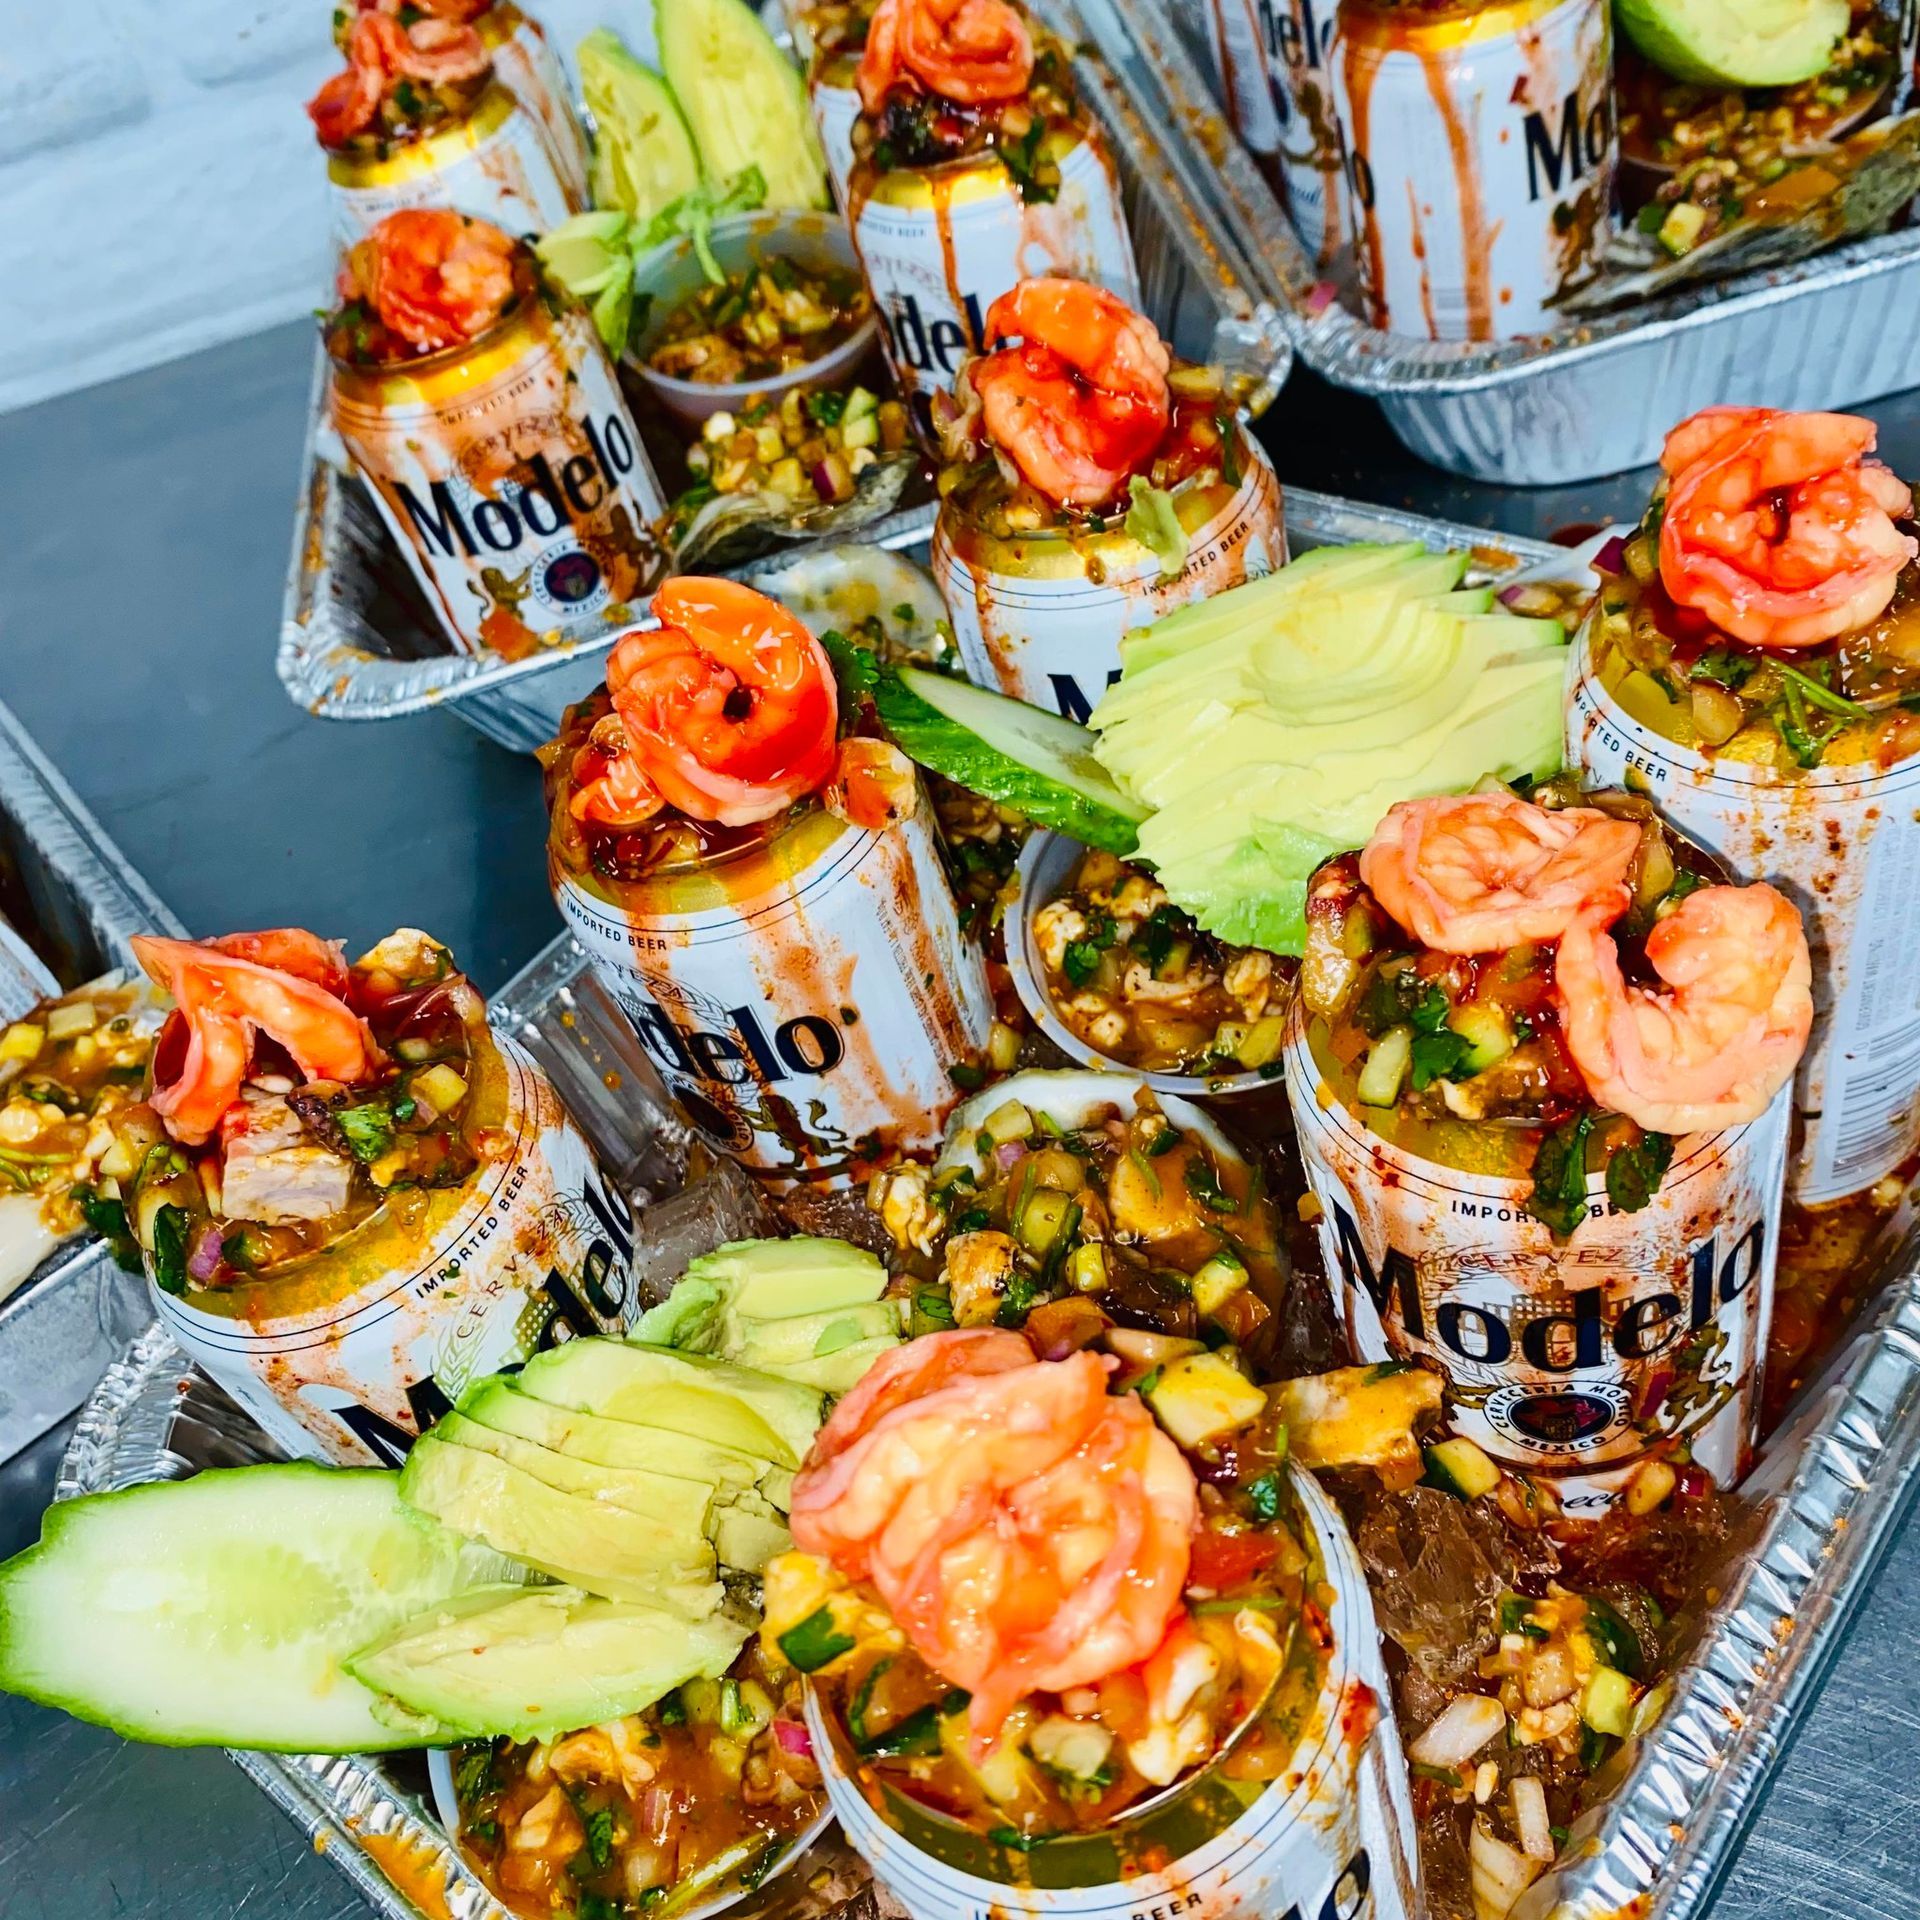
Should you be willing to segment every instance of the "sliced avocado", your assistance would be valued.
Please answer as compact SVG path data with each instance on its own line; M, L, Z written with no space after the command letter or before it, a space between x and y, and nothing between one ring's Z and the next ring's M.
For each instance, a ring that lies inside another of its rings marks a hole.
M468 1447L502 1460L559 1492L576 1495L670 1527L690 1526L706 1531L716 1490L712 1484L679 1479L646 1469L610 1467L574 1457L538 1443L496 1430L455 1411L444 1417L433 1429L434 1438L449 1445Z
M821 1237L735 1241L693 1261L676 1292L693 1280L714 1282L723 1289L729 1307L740 1316L775 1318L877 1301L887 1286L887 1270L876 1255L843 1240Z
M862 1342L880 1339L895 1343L903 1332L902 1302L896 1299L876 1299L865 1303L772 1319L727 1315L726 1352L740 1364L790 1377L786 1370L797 1364L823 1359Z
M1785 86L1809 79L1823 71L1850 22L1850 0L1615 0L1615 15L1625 33L1650 62L1682 82L1721 87Z
M643 223L700 183L701 169L693 138L670 85L638 60L610 29L603 27L587 34L576 49L582 92L594 120L595 132L591 185L596 208L622 210Z
M665 77L689 124L708 176L727 181L749 166L758 166L766 182L768 208L824 208L830 204L825 165L801 74L743 0L668 0L655 11L656 36Z
M836 1396L851 1391L878 1358L902 1344L898 1333L864 1339L809 1359L782 1364L779 1370L783 1377Z
M401 1474L399 1491L408 1505L454 1529L589 1591L613 1598L660 1604L704 1618L716 1603L714 1549L698 1524L665 1524L557 1490L494 1455L440 1441L430 1432L415 1443Z
M533 1397L614 1419L665 1427L749 1452L791 1468L801 1464L824 1413L819 1392L712 1358L629 1341L584 1337L533 1357L518 1376L521 1389Z
M675 1283L667 1299L647 1309L630 1329L630 1337L645 1343L684 1351L711 1353L718 1350L722 1334L722 1315L728 1296L723 1285L690 1273Z
M482 1588L417 1616L343 1662L348 1673L413 1714L429 1716L453 1735L534 1740L636 1713L688 1679L724 1675L751 1628L718 1611L697 1621L658 1606L607 1600L570 1588Z
M751 1495L739 1502L719 1508L715 1516L714 1537L721 1565L741 1572L759 1574L775 1555L789 1551L793 1544L791 1535L779 1514L765 1501L753 1503Z
M712 1486L725 1493L790 1484L790 1473L761 1457L673 1430L604 1419L580 1410L553 1406L521 1391L512 1380L496 1376L463 1398L457 1410L467 1419L578 1459L607 1467L640 1469Z

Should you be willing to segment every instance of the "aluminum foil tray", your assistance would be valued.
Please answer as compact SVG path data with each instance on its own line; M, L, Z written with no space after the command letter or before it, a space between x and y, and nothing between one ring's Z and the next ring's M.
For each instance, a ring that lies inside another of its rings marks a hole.
M1910 319L1920 294L1920 229L1845 245L1805 261L1690 288L1549 334L1499 343L1438 343L1372 328L1332 300L1268 182L1231 132L1211 87L1205 0L1078 0L1089 34L1118 81L1190 163L1185 172L1214 221L1236 236L1262 273L1256 296L1283 307L1301 360L1331 382L1376 397L1393 431L1412 451L1438 467L1484 481L1530 486L1572 483L1640 466L1656 458L1665 430L1700 407L1728 401L1817 410L1856 403L1920 384L1920 333Z
M25 1012L39 999L133 963L126 936L141 931L183 932L7 709L0 704L0 1024ZM0 1300L0 1461L9 1457L61 1422L85 1401L101 1371L149 1317L144 1286L81 1239L58 1249L14 1292Z
M347 472L344 455L326 420L324 356L318 354L277 663L282 682L293 701L325 719L384 720L446 703L482 732L514 750L529 751L551 738L562 710L591 691L600 678L599 658L631 623L609 619L521 662L454 654L362 483ZM1248 380L1248 410L1259 413L1283 384L1294 361L1288 326L1267 274L1246 252L1175 125L1086 57L1077 60L1079 80L1106 130L1120 170L1146 311L1183 357L1220 364ZM1089 0L1039 0L1035 9L1071 44L1087 44ZM863 545L908 545L920 531L916 515L884 519L861 536Z

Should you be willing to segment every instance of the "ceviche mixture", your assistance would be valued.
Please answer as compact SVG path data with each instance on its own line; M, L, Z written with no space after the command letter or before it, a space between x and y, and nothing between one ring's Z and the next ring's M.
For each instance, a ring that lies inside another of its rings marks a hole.
M1143 490L1168 498L1162 509L1189 531L1213 517L1240 483L1250 455L1222 376L1214 368L1177 364L1152 324L1112 294L1079 280L1041 276L1025 280L995 301L986 314L984 352L961 367L952 395L936 394L931 403L945 461L938 482L941 497L983 532L1003 538L1052 529L1100 528L1127 518Z
M777 377L826 356L850 338L872 312L871 297L858 273L836 268L812 268L776 251L727 276L717 285L703 285L672 310L647 353L647 363L661 374L705 384L749 382Z
M467 116L492 79L492 58L478 30L465 19L450 17L447 8L430 7L359 11L345 27L342 48L348 65L325 82L306 106L320 144L330 150L378 156Z
M194 942L142 935L132 942L142 966L175 1003L154 1047L148 1098L116 1114L110 1164L156 1285L176 1294L241 1286L339 1241L383 1209L404 1222L432 1190L460 1186L496 1147L475 1111L474 1085L491 1050L483 1002L442 945L412 929L398 930L349 967L339 946L300 929L279 929Z
M1078 862L1065 890L1033 915L1033 937L1044 966L1044 990L1055 1013L1071 1032L1100 1054L1141 1071L1201 1075L1255 1071L1277 1079L1297 960L1220 940L1175 906L1150 872L1111 853L1090 849Z
M490 223L441 209L405 209L386 216L368 237L346 251L336 275L336 305L323 324L329 355L347 365L377 367L399 364L475 341L539 288L538 269L531 253Z
M1920 751L1920 577L1912 490L1871 455L1875 426L1854 416L1721 407L1705 410L1669 433L1662 455L1663 479L1639 528L1610 563L1592 634L1593 660L1601 682L1634 718L1673 741L1707 754L1788 772L1828 765L1891 765Z
M855 82L863 109L851 135L858 164L866 178L898 169L920 169L990 154L999 160L1025 204L1053 203L1060 193L1060 161L1090 134L1091 124L1076 92L1068 50L1012 0L881 0L871 18Z
M897 399L882 400L869 388L858 385L843 390L791 389L777 400L762 400L736 412L716 411L703 422L700 438L685 454L693 483L675 502L675 514L687 519L718 495L762 492L775 494L799 507L851 501L863 474L884 457L905 452L911 439L907 411Z
M1679 1136L1755 1120L1792 1076L1811 1030L1810 958L1798 910L1770 885L1726 886L1700 852L1672 834L1639 795L1583 794L1565 780L1524 799L1506 790L1396 804L1364 850L1328 861L1310 882L1301 987L1313 1060L1338 1098L1378 1134L1421 1156L1474 1173L1532 1181L1531 1210L1561 1236L1588 1214L1587 1174L1602 1173L1614 1208L1636 1212L1657 1193Z

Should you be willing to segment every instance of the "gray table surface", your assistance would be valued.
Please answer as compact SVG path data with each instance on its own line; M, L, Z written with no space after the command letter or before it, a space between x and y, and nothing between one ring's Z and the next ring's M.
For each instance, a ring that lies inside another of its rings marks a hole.
M490 988L533 955L559 927L545 888L537 772L444 714L358 727L315 721L286 702L271 668L311 359L308 330L289 327L0 419L0 690L131 858L194 931L296 922L366 943L401 922L433 928ZM220 1755L144 1749L0 1695L0 1920L233 1920L348 1920L367 1911L343 1881ZM1874 1579L1820 1698L1798 1731L1719 1894L1715 1920L1915 1920L1920 1904L1920 1692L1910 1648L1920 1631L1920 1536L1908 1530ZM1541 534L1630 512L1645 493L1644 476L1527 494L1488 488L1437 475L1401 450L1370 406L1297 375L1265 429L1283 479L1497 528ZM59 1433L0 1469L0 1556L31 1541L58 1463ZM1920 472L1920 394L1872 407L1898 470Z

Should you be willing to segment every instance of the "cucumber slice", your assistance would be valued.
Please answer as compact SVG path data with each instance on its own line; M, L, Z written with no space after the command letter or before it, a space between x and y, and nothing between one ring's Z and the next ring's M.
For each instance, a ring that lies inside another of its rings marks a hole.
M660 0L655 16L656 36L665 77L686 117L709 177L724 183L749 166L758 166L765 181L767 208L823 208L830 205L825 167L802 76L742 0Z
M1471 1501L1491 1492L1500 1484L1500 1469L1478 1444L1464 1437L1456 1437L1422 1448L1427 1483Z
M909 666L883 674L874 694L881 720L901 748L915 761L993 801L1022 812L1037 823L1113 853L1130 854L1149 810L1120 789L1094 756L1094 734L1069 720L959 679Z
M0 1686L143 1741L175 1745L219 1745L275 1751L344 1753L424 1745L435 1736L430 1728L402 1728L376 1717L376 1696L344 1671L344 1660L416 1615L482 1583L516 1578L510 1563L401 1505L395 1473L300 1464L235 1469L79 1499L51 1510L38 1545L0 1567Z
M581 40L577 55L583 93L596 128L592 177L593 200L597 208L623 210L644 226L656 213L700 184L700 163L691 134L670 86L632 54L612 31L602 26Z

